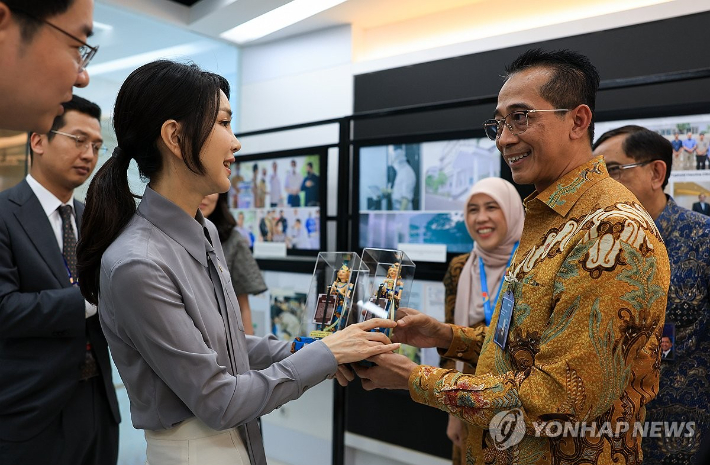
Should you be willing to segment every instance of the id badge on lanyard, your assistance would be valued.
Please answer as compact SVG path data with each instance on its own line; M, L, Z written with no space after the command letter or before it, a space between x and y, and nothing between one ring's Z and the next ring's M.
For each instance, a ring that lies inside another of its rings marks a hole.
M488 290L485 268L483 261L479 258L478 260L479 264L479 272L482 295L485 322L486 326L490 326L491 321L495 307L500 297L503 286L504 280L501 280L495 299L492 304ZM504 274L506 273L514 257L516 251L519 245L519 241L516 241L512 249Z
M503 350L505 349L510 325L512 317L515 300L513 293L509 288L503 295L500 310L500 312L496 326L494 336L494 342Z

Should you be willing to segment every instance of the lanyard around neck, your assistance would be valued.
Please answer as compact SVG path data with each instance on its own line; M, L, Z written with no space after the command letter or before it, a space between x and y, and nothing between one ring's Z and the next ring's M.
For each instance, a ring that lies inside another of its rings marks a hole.
M501 279L498 291L493 305L492 306L489 298L486 274L483 261L480 256L478 259L479 264L481 288L483 301L485 322L486 326L489 326L491 321L494 309L499 299L502 290L504 279ZM514 245L506 267L506 271L511 263L519 244L518 240Z
M71 285L78 285L78 278L75 278L72 274L70 268L66 259L64 256L62 256L65 267Z

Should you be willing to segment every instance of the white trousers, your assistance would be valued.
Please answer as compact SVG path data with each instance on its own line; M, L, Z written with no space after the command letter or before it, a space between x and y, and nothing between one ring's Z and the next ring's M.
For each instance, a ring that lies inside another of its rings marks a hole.
M146 465L250 465L248 453L239 434L235 428L222 431L213 430L194 416L170 429L158 431L144 430L147 443L147 460Z

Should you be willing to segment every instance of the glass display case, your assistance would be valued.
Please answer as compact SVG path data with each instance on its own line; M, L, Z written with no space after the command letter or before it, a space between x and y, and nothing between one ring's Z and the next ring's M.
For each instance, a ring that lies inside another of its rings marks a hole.
M305 329L305 334L295 338L291 348L294 353L304 345L327 336L358 320L357 311L353 311L354 303L365 299L366 285L370 271L363 263L359 255L354 252L320 252L317 258L307 297L305 310L301 327Z
M390 249L364 248L362 254L363 268L367 268L367 276L359 276L359 282L364 291L365 299L357 301L358 313L358 321L365 321L374 317L386 318L394 320L396 311L401 306L407 306L413 282L416 266L403 251ZM382 331L389 337L391 333L390 328Z

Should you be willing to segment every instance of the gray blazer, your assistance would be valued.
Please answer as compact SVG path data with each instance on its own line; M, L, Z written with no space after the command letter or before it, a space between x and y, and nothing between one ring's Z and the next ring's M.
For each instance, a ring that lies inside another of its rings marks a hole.
M215 227L198 212L195 219L148 187L135 215L102 257L100 276L99 315L112 355L129 394L133 424L136 428L157 430L169 428L194 415L212 428L220 430L243 424L269 412L290 400L298 398L307 388L322 381L338 369L335 358L323 342L316 342L291 356L288 343L269 336L263 337L245 336L237 301ZM204 236L203 225L208 230L217 255L224 296L230 316L236 323L236 330L230 331L236 359L233 366L247 366L243 372L232 373L224 324L209 274L206 254L212 247Z

